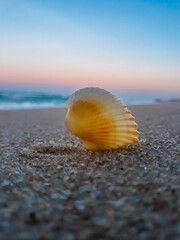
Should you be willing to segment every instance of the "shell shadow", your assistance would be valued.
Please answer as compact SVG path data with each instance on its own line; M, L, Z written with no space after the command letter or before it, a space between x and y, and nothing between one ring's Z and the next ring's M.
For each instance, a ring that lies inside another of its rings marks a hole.
M47 143L45 142L41 142L35 143L32 145L28 147L22 149L21 154L21 155L25 156L30 155L40 155L38 154L45 155L59 155L78 154L86 154L89 156L93 156L110 155L114 154L115 155L119 153L127 152L131 152L131 153L135 152L140 151L141 148L143 144L143 140L135 144L130 144L124 147L118 148L119 149L105 150L100 150L94 151L86 150L86 148L79 142L76 144L70 142L66 143L57 143L53 141L51 141Z
M32 146L32 151L37 153L46 154L51 154L55 155L64 154L62 155L68 154L84 152L87 150L85 149L79 144L76 145L72 143L61 143L51 142L49 143L37 143Z

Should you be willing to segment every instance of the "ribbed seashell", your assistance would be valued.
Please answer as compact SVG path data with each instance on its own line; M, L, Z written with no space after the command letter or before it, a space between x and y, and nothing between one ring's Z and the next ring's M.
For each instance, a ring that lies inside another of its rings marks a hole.
M83 143L88 150L92 150L113 149L118 148L130 143L137 142L138 140L138 136L137 125L134 118L131 113L123 103L110 93L104 89L89 87L91 88L87 88L81 89L77 91L69 97L66 106L67 113L66 117L65 124L67 128L71 133L80 138Z

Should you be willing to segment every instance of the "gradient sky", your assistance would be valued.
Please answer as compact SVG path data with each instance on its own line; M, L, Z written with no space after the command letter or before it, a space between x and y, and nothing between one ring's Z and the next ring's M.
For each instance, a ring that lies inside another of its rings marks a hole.
M168 0L83 0L0 0L0 83L20 83L45 84L112 87L131 89L157 89L169 91L180 91L180 0Z

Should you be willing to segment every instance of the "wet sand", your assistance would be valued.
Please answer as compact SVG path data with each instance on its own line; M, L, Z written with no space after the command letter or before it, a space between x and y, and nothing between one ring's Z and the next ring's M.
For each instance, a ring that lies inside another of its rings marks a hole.
M113 240L120 239L124 240L129 239L176 240L180 239L180 112L180 102L149 105L141 105L129 107L135 117L139 127L139 144L131 145L117 150L92 152L85 149L78 139L67 132L64 125L65 109L18 110L14 111L0 111L0 240L29 240L33 239L46 240L76 240L109 239Z

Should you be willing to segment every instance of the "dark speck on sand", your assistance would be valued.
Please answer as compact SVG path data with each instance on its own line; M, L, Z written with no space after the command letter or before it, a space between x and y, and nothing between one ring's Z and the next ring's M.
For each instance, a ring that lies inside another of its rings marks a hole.
M119 239L148 240L180 240L180 234L180 102L149 105L142 105L130 107L138 123L140 142L134 145L130 145L123 148L111 151L98 151L94 152L86 151L78 139L67 132L64 125L65 109L18 110L14 111L0 111L0 240L78 240L107 239L114 240Z

